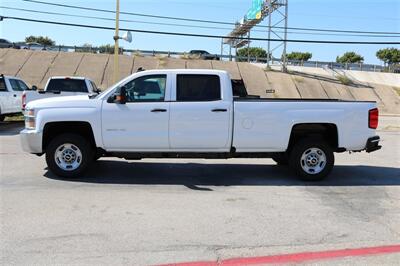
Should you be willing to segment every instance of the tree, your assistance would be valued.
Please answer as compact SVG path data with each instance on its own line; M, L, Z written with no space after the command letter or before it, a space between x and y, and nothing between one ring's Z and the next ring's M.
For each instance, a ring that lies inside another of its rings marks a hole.
M52 40L48 37L38 36L32 36L32 35L25 38L25 42L30 43L28 42L33 42L38 43L45 46L55 46L56 42Z
M93 53L96 53L96 47L94 47L90 44L88 43L86 43L81 46L83 47L77 48L75 50L75 52Z
M246 57L246 59L242 58L238 59L238 61L247 61L248 54L250 54L250 57L262 58L266 58L268 57L268 53L263 49L258 47L253 47L249 48L248 47L240 49L237 52L237 56L244 57Z
M287 59L290 60L307 61L311 59L312 57L312 53L306 52L292 52L289 54L287 54Z
M384 62L385 64L390 66L394 64L400 63L400 49L398 49L393 47L391 48L380 49L376 54L377 58Z
M347 63L360 63L364 61L364 57L354 52L345 52L341 57L337 56L336 61L338 63L346 64Z
M102 45L98 47L99 51L99 53L114 54L115 48L115 46L113 45L108 44L106 45ZM119 47L119 54L123 54L123 47Z

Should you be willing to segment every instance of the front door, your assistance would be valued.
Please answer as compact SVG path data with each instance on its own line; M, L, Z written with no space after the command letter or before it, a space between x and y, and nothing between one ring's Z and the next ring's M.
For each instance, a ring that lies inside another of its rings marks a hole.
M109 151L153 151L168 150L169 146L168 135L169 111L169 102L164 102L167 89L167 75L149 75L140 77L125 84L127 95L127 104L110 103L106 101L103 103L102 114L102 125L103 141L105 148Z

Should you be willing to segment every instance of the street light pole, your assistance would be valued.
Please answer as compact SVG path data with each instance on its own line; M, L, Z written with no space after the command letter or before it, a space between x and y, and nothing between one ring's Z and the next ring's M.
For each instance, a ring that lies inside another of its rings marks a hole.
M118 0L116 0L116 24L114 40L115 41L114 56L114 69L113 82L116 83L118 82L119 78L119 23L120 5L120 1Z

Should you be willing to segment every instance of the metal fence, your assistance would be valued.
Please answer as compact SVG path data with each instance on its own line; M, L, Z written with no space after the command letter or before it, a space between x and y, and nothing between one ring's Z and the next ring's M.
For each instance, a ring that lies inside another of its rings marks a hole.
M306 67L323 68L347 70L367 71L372 72L396 72L396 70L389 67L387 68L381 65L358 63L349 63L343 64L334 62L314 61L308 61L288 60L287 65L290 66L299 66ZM101 47L79 46L63 46L44 46L43 50L53 51L76 52L99 53L113 53L114 51L113 47ZM176 57L189 58L190 54L186 52L163 51L155 50L144 50L124 49L120 48L120 54L151 56L157 56ZM268 58L253 57L229 55L215 54L215 57L223 61L235 61L256 63L267 64ZM275 64L282 64L282 60L278 58L272 58L270 63Z

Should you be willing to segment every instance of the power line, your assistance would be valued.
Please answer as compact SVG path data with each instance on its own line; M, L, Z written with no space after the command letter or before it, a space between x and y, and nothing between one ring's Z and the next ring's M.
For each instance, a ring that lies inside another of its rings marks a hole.
M230 22L195 19L177 17L163 16L138 13L126 12L120 12L120 14L135 16L154 18L172 20L176 20L189 22L206 23L216 24L231 25L235 26L237 24ZM361 31L355 30L347 30L325 29L309 28L291 27L286 28L291 30L306 31L329 32L351 33L370 34L389 34L400 35L400 32ZM109 13L115 14L115 11L111 10L95 8L82 6L61 4L56 3L52 3L36 0L22 0L22 1L41 4L46 5L56 6L66 8L80 9L83 10L100 12ZM270 28L285 29L285 27L274 26ZM268 26L258 25L255 27L269 28Z
M112 18L107 18L95 16L80 15L72 14L61 13L57 12L43 11L28 9L12 7L4 6L0 6L0 8L11 10L20 11L38 14L54 15L68 17L83 18L100 20L107 21L116 21ZM208 26L190 25L179 24L173 23L151 22L146 21L132 20L120 19L121 22L139 23L141 24L156 25L180 27L193 28L210 29L227 30L231 30L231 28L221 27ZM304 32L288 32L289 34L306 35L336 36L357 37L384 38L392 38L397 36L387 35L377 35L355 34L338 34L326 33ZM253 30L253 32L266 32L263 30ZM276 31L278 33L284 33L280 32Z
M167 35L177 36L194 37L204 38L227 39L247 40L254 41L277 41L282 42L282 39L253 38L248 38L228 37L220 35L193 34L191 33L169 32L157 31L143 30L122 28L120 30L124 31L128 31L140 33L154 34ZM97 29L110 30L114 31L116 28L110 27L89 25L83 24L68 23L52 21L42 20L9 16L0 16L0 21L6 19L12 19L16 20L48 24L57 25L77 27ZM367 45L371 44L382 45L396 45L400 44L400 42L371 42L351 41L336 41L314 40L307 40L289 39L285 42L298 43L304 43L327 44L354 44Z

